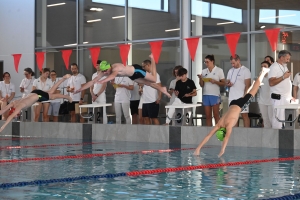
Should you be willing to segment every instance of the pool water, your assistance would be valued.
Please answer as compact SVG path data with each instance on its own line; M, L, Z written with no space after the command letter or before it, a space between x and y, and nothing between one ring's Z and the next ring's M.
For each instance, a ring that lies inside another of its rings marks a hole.
M277 149L257 148L227 147L225 154L220 160L217 156L220 150L220 146L208 146L202 149L200 156L193 156L193 150L182 150L170 152L140 152L144 150L165 150L170 148L167 144L103 141L96 141L92 144L85 143L81 140L61 139L43 139L33 138L17 140L8 140L0 136L0 153L2 162L0 164L0 185L4 183L30 182L36 180L46 180L108 174L113 174L143 170L170 168L181 166L191 166L244 161L249 160L292 157L300 155L300 151L281 151ZM186 171L182 171L134 176L120 176L112 178L104 178L51 183L21 186L5 188L0 188L0 199L223 199L265 199L300 193L299 175L300 169L300 160L289 160L291 161L268 162L209 168ZM45 158L41 161L29 160L30 161L3 163L3 160L22 159L25 158ZM49 160L48 157L59 156L74 156L75 154L80 158L67 158ZM87 158L82 158L82 154L106 154L106 155ZM133 152L138 151L133 154L118 154L108 155L106 153L123 152ZM179 148L195 148L195 145L183 145ZM53 143L57 146L46 146Z

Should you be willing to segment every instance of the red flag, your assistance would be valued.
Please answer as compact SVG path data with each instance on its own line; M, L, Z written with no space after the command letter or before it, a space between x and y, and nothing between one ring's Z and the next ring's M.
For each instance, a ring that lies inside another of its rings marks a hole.
M12 55L14 58L14 63L16 72L18 73L18 68L20 59L22 55L23 54L12 54Z
M240 34L242 33L231 33L229 34L225 34L225 35L229 49L230 49L230 54L231 52L232 57L235 57L237 44L240 37Z
M276 51L277 47L278 39L278 35L280 31L280 28L274 28L276 29L272 29L264 30L268 39L269 42L272 49L272 51Z
M161 50L162 47L163 41L157 41L153 42L149 42L151 49L152 54L156 64L157 64L160 56Z
M98 67L96 67L98 58L100 53L100 47L91 47L93 48L89 48L92 61L94 67L96 68Z
M69 70L69 60L71 53L72 55L72 50L61 50L63 59L67 70Z
M196 37L198 38L187 38L185 39L187 43L188 48L192 61L194 61L196 50L197 52L198 43L200 38Z
M123 65L126 66L126 64L130 48L130 45L128 44L122 44L118 45L120 49L120 55Z
M39 69L41 72L43 67L44 61L44 56L45 52L37 52L35 53L36 57L36 61Z

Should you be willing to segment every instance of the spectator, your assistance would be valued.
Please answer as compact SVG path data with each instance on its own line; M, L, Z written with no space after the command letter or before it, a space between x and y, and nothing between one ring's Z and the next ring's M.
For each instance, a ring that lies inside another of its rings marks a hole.
M180 68L177 73L177 75L179 78L179 79L176 83L175 89L174 92L176 96L176 97L172 105L181 104L192 104L192 97L197 95L196 87L194 81L188 78L187 77L187 70L184 68ZM169 124L171 120L167 117L173 118L173 117L175 110L174 108L170 108L168 111L165 125L169 125Z
M290 60L291 56L290 52L286 50L283 50L278 53L278 58L277 62L274 62L270 67L270 71L268 74L269 83L270 87L270 91L272 100L273 110L275 105L284 105L289 104L291 100L294 100L291 95L292 91L292 86L290 78L291 73L289 71L286 65ZM277 121L275 117L275 114L276 114L279 119L285 119L285 110L283 109L277 109L277 113L275 113L274 114L272 118L272 128L275 129L279 129L282 127L282 123Z
M133 81L131 80L127 77L116 77L112 83L115 89L116 89L114 105L115 105L116 119L116 124L121 124L122 110L124 115L126 122L126 124L131 124L130 113L129 115L130 101L130 90L133 90Z
M22 98L23 98L29 94L32 90L33 83L35 79L33 76L36 74L31 70L33 69L29 68L25 68L24 70L24 74L25 78L21 81L20 88L20 92L24 94L22 94Z
M52 85L52 81L47 77L49 77L50 69L48 68L44 68L40 77L39 78L34 80L32 90L36 90L36 89L45 91L45 92L49 91ZM42 108L43 106L43 122L48 122L49 120L48 113L49 105L50 105L49 103L45 103L37 102L38 105L34 107L35 111L34 121L37 122L38 122L40 114Z
M48 115L49 117L52 116L53 122L58 122L58 118L59 114L60 106L63 100L64 99L57 99L53 100L50 100L50 104L48 112ZM57 78L57 75L55 70L52 70L50 73L50 79L52 83L51 88L61 79ZM63 83L59 85L57 89L54 93L57 94L61 93L61 90L63 90Z
M294 85L293 90L293 98L298 99L300 99L300 73L298 73L294 76L293 83L293 87Z
M68 109L70 113L71 117L71 122L75 122L76 120L75 105L82 105L84 101L84 96L85 92L84 90L81 92L74 94L74 91L78 90L80 88L86 83L86 79L83 75L79 73L79 69L77 64L76 63L72 63L71 66L71 70L72 74L71 78L69 78L67 86L67 92L71 93L70 94L71 99L72 97L73 102L68 104ZM80 122L83 123L84 121L84 120L80 115Z
M170 93L171 97L169 102L168 105L172 105L172 104L174 101L176 97L175 93L174 92L176 84L176 82L181 78L177 76L177 73L179 69L183 68L182 66L178 65L179 66L175 66L172 71L172 73L175 78L176 79L173 79L170 83L169 89L168 92Z
M138 115L139 114L138 110L140 99L139 88L139 84L135 82L133 82L133 90L130 90L131 95L130 102L130 108L132 119L132 124L139 124L139 120Z
M265 61L269 62L271 66L274 62L274 58L268 55L268 56L265 57Z
M90 91L92 98L92 104L105 104L106 102L106 95L105 91L107 86L107 81L106 83L100 84L101 83L96 83L90 87ZM101 62L101 60L98 60L97 63L97 72L95 72L92 76L92 80L97 77L100 72L101 74L101 71L99 67L99 65ZM103 107L103 124L107 124L106 107ZM101 81L107 77L105 76L100 79Z
M141 84L139 84L139 91L140 99L138 109L139 120L139 124L144 124L144 120L142 115L143 101L143 85Z
M227 87L229 87L229 97L228 101L229 105L232 100L238 99L244 96L249 88L251 84L251 74L249 69L242 65L241 65L240 61L240 57L236 54L235 57L230 57L231 64L233 68L230 69L227 75ZM244 127L250 127L250 120L248 116L249 110L249 104L241 113L243 120L244 123Z
M215 122L215 124L217 124L220 118L219 108L221 101L220 90L220 86L224 86L225 84L225 78L223 70L215 65L215 60L213 55L207 55L204 62L207 67L207 68L203 70L201 75L197 76L199 77L199 83L200 85L203 89L203 105L205 110L206 120L206 126L212 126L212 111L214 116Z
M11 76L10 78L10 73L6 72L3 75L3 77L4 81L1 81L0 84L0 100L1 110L8 104L10 103L15 96L15 86L14 84L10 82ZM6 120L8 116L8 112L5 112L2 116L2 120Z
M260 110L263 120L264 128L271 128L271 124L273 115L272 100L271 102L270 87L268 78L268 74L266 74L263 78L262 83L264 84L260 86L259 93L259 100L258 102ZM261 64L261 68L268 68L272 65L267 61L263 61Z
M146 85L144 85L143 90L143 97L142 116L143 116L144 124L150 124L159 125L158 115L159 111L159 105L161 98L161 93L160 91L155 89L150 86ZM151 73L151 61L149 60L145 60L142 64L143 68L149 73ZM159 74L157 73L156 85L157 83L161 88L161 83Z

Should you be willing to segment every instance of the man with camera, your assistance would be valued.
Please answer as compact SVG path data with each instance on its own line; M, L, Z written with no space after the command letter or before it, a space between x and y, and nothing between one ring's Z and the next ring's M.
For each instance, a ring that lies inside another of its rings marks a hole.
M288 50L283 50L279 52L278 56L278 60L271 65L270 67L270 71L268 74L270 89L271 97L273 106L273 110L274 110L274 106L279 105L283 105L290 104L290 102L296 100L291 96L292 90L292 85L290 77L291 74L286 66L289 61L290 63L291 54ZM283 109L277 109L277 112L273 114L272 124L272 128L275 129L281 129L282 127L282 123L277 121L275 117L275 115L280 119L284 119L285 117L285 110Z

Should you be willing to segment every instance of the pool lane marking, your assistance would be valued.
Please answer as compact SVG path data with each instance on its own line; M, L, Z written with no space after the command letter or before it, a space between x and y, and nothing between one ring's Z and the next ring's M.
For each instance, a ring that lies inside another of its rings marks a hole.
M177 148L179 149L175 149L155 150L144 150L140 151L124 152L115 152L99 154L82 154L76 155L58 156L46 157L30 158L14 159L4 160L0 160L0 163L16 163L20 162L39 161L59 160L72 159L81 159L97 157L110 156L119 155L138 154L158 153L165 153L169 152L187 150L192 150L196 148L180 148L182 149ZM210 147L205 147L208 148Z
M27 138L21 137L7 138L1 138L0 136L0 141L5 140L23 140L36 139L41 139L39 138L31 138L25 137Z
M61 183L72 182L80 180L87 180L105 178L113 178L123 176L137 176L153 174L168 173L172 172L189 171L201 169L215 168L236 166L243 165L250 165L254 164L270 162L287 161L296 160L300 160L300 156L295 156L297 157L276 158L266 159L254 160L250 160L235 162L220 163L214 164L209 164L193 166L183 166L167 168L159 168L157 169L143 170L126 172L111 174L95 175L87 176L71 177L55 179L41 180L37 180L24 182L10 183L4 183L0 184L0 188L6 189L7 188L16 187L20 187L32 185L44 185L52 183Z
M108 143L106 142L87 142L85 143L81 143L65 144L51 144L35 145L19 146L5 146L1 147L0 145L0 150L9 150L13 149L30 148L43 148L48 147L65 146L71 146L84 145L99 144Z

